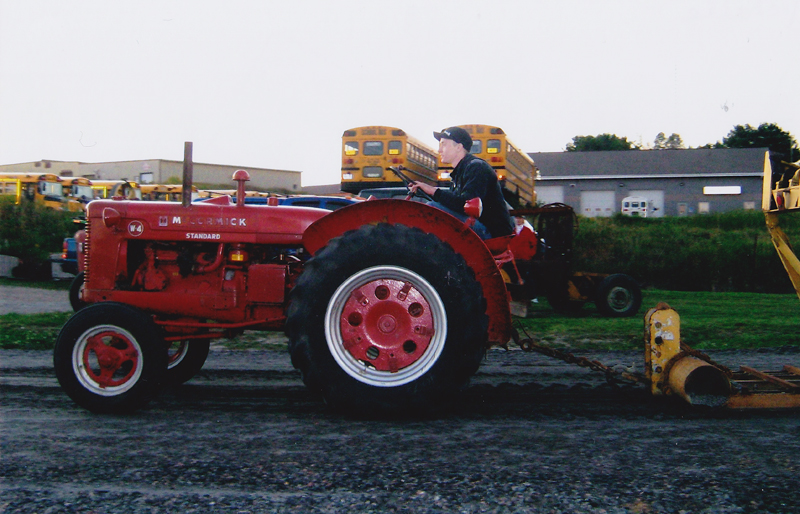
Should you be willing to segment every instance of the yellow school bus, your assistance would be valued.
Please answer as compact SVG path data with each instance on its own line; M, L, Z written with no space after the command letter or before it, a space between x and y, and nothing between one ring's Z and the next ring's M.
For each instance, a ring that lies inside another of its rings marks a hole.
M98 199L103 198L123 197L127 199L142 199L142 192L138 183L132 181L122 180L98 180L92 179L92 188L94 192L94 198Z
M402 181L388 167L405 167L404 173L414 180L437 186L437 151L406 134L402 129L385 126L368 126L345 130L342 137L341 191L358 194L362 189L400 186L404 186Z
M86 204L94 198L94 191L92 188L92 183L90 179L83 177L60 177L64 196L66 210L73 212L80 212L86 210Z
M17 204L23 201L35 201L57 210L63 209L64 203L63 187L60 178L54 174L22 173L0 173L0 195L14 197Z
M146 201L159 201L182 202L183 185L148 184L141 185L142 199ZM192 186L192 199L199 197L200 193L196 186Z
M507 201L514 207L524 207L535 204L536 200L535 187L535 182L538 170L530 156L520 149L509 140L503 129L493 126L475 124L477 125L459 125L469 133L473 141L473 145L470 152L489 163L496 172ZM443 163L438 161L439 183L440 187L449 184L450 174L453 170L452 165Z

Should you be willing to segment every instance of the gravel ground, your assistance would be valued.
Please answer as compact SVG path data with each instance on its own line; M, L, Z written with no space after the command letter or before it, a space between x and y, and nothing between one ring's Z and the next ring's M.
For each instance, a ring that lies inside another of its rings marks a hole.
M520 351L492 351L465 393L436 416L422 419L384 420L338 416L307 392L283 351L232 351L215 349L199 375L181 387L167 389L146 408L130 416L96 416L75 406L60 390L53 376L49 352L0 351L0 512L85 513L216 512L602 512L613 513L744 512L800 512L800 493L795 485L800 455L800 422L795 412L732 412L689 409L678 403L651 398L641 386L611 387L598 374ZM749 364L767 369L779 363L799 363L800 355L795 348L777 351L725 352L713 356L725 364ZM627 367L639 360L638 352L594 352L580 355Z
M2 286L0 289L0 314L18 313L19 314L31 314L47 312L67 312L72 310L69 301L68 291L60 290L49 290L26 287L10 286Z
M375 419L334 414L304 388L285 351L275 349L235 351L214 347L202 372L182 386L166 389L146 408L127 416L94 415L78 407L61 391L53 373L51 352L0 351L0 513L151 513L372 512L433 513L536 512L559 513L800 513L800 492L796 484L800 458L800 419L795 411L757 411L693 410L675 400L652 398L642 386L609 385L602 375L535 354L494 349L463 394L434 416L417 419ZM754 351L716 352L711 357L732 368L743 364L766 370L800 362L798 347ZM642 352L584 352L580 355L612 366L641 371ZM18 291L13 302L2 288L2 305L30 304L37 290ZM41 296L48 311L60 303L68 310L66 299L49 290ZM268 337L271 349L281 335Z

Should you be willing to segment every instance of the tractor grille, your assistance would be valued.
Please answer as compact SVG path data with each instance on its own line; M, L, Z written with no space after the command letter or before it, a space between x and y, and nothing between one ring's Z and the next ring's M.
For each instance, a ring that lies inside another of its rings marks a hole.
M87 222L85 226L85 235L82 252L83 257L84 271L84 283L85 287L89 288L91 282L90 263L90 256L91 228L92 223Z

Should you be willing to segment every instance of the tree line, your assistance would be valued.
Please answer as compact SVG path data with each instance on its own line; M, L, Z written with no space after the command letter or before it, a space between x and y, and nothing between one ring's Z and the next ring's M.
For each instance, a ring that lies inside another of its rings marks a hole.
M749 125L736 125L722 140L712 144L707 144L697 148L769 148L773 162L794 162L800 159L800 149L797 142L792 135L773 123L763 123L757 127ZM609 151L642 150L642 146L613 134L604 133L596 136L575 136L570 144L566 144L566 151L570 152L591 151ZM652 149L661 150L684 149L684 144L680 135L675 133L667 136L661 131L654 139Z

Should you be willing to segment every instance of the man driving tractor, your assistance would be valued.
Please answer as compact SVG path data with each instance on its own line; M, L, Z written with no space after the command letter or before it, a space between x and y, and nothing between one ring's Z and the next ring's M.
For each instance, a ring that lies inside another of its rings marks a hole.
M432 198L431 204L463 220L469 217L464 211L465 202L475 198L480 198L482 205L482 212L472 228L483 240L514 234L514 224L509 214L495 171L487 162L470 154L472 139L467 131L459 127L450 127L434 133L434 137L439 141L439 152L443 162L453 165L450 189L441 189L419 182L413 182L410 186L411 193L415 193L420 190Z

